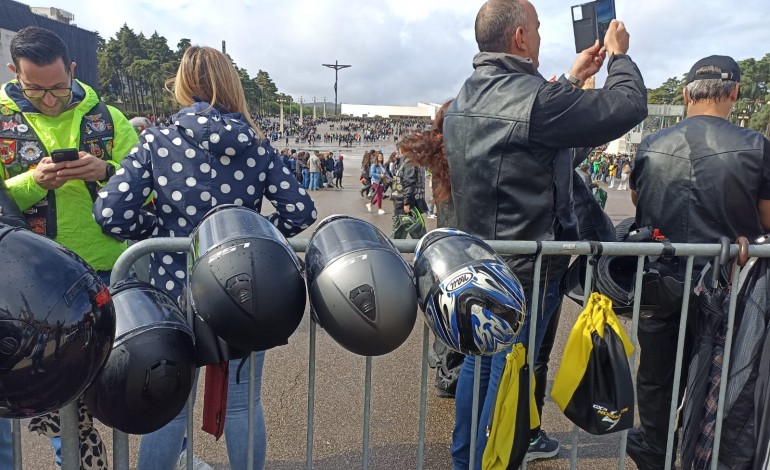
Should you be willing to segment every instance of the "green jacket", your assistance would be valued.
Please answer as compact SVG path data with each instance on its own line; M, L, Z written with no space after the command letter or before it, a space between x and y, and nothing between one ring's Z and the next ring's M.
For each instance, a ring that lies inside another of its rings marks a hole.
M125 250L126 244L103 234L100 227L95 223L92 213L93 202L90 194L83 181L72 179L55 191L58 233L55 240L75 252L98 271L111 270L120 254ZM94 90L85 84L77 82L85 92L81 100L74 103L59 116L51 117L39 113L23 112L24 116L48 152L62 148L80 148L80 132L83 116L98 103L99 98ZM111 164L119 169L120 162L138 142L138 136L128 120L117 108L109 107L114 127L114 137ZM6 183L13 198L22 210L26 210L46 197L47 192L34 181L32 171L8 179ZM6 106L17 112L23 109L30 109L30 103L24 98L12 98L6 91L9 85L16 84L15 80L2 85L0 92L0 107Z

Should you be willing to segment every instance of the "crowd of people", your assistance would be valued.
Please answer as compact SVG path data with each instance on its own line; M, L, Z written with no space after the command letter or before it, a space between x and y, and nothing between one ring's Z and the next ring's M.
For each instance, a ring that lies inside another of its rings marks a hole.
M392 238L421 237L426 231L422 217L437 218L438 227L453 227L487 240L581 240L614 241L614 234L590 229L606 226L607 217L593 198L580 196L597 183L632 191L637 223L662 229L672 242L714 243L719 236L758 236L770 229L770 142L759 134L734 126L727 121L740 89L740 71L734 60L723 56L709 56L692 67L685 90L688 118L643 140L632 156L610 156L601 147L629 131L647 116L646 89L640 70L628 55L629 35L621 21L612 20L603 41L579 53L572 67L556 81L547 81L538 73L540 44L538 12L528 0L490 0L481 7L475 25L479 52L473 59L474 70L455 98L442 106L432 124L420 119L289 118L282 134L276 117L250 115L236 69L225 55L213 48L192 46L184 54L171 86L180 111L130 123L118 110L101 102L92 88L74 78L75 65L60 37L40 27L24 28L11 42L13 80L1 86L0 103L4 124L0 138L14 140L14 153L5 155L3 172L10 195L38 234L52 238L82 257L108 282L115 261L126 248L125 240L188 235L209 210L224 204L242 205L260 211L265 198L277 209L267 217L287 238L303 232L318 218L311 193L325 188L342 189L346 158L341 153L290 149L291 140L305 148L321 142L348 146L394 140L398 150L387 156L375 149L365 150L358 180L366 210L384 216L384 199L392 200ZM640 426L630 432L627 452L641 470L663 468L679 319L673 315L665 318L642 318L639 323L640 365L637 379ZM538 318L531 354L536 358L536 400L542 424L529 431L527 461L557 456L561 444L545 432L542 412L549 359L559 321L566 257L545 256L540 279L535 277L532 256L506 257L506 262L523 286L527 301L527 317L516 342L529 346L530 320ZM478 429L472 430L474 356L466 356L458 362L451 455L455 470L481 469L488 437L487 428L510 348L482 359ZM231 467L244 469L249 458L257 469L265 467L267 434L259 391L265 352L256 354L256 414L248 422L248 382L229 379L225 434ZM185 410L171 423L141 439L138 469L172 470L185 459ZM180 253L152 253L149 266L149 282L179 300L186 282L186 256ZM108 468L98 431L86 423L80 449L83 468ZM49 436L58 462L61 444L57 412L38 418L30 425ZM603 89L583 90L583 84L606 64L608 75ZM10 443L5 420L0 421L0 467L5 468ZM79 148L77 161L53 162L50 149ZM543 285L537 311L530 311L534 284ZM253 455L247 455L247 427L254 428ZM600 147L587 157L574 149ZM724 184L704 184L716 174ZM329 132L318 133L319 123L328 124ZM275 151L270 140L285 148Z

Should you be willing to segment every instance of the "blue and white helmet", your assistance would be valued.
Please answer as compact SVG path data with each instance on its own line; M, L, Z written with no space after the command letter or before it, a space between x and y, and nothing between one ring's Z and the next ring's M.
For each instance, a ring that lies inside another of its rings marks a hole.
M526 301L521 284L502 259L485 243L476 237L455 229L438 229L429 233L420 240L416 249L414 263L417 280L418 302L424 313L428 324L438 338L450 348L464 354L487 355L500 352L513 343L524 322L526 307Z

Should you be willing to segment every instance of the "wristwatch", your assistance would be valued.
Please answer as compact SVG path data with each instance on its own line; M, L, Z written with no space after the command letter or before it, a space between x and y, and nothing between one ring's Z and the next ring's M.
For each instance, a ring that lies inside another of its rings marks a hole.
M106 183L113 175L114 177L115 171L116 171L114 166L108 163L106 166L105 177L98 182L102 183Z
M571 83L571 84L577 88L582 88L584 84L584 81L580 80L579 78L575 77L568 73L565 73L565 79Z

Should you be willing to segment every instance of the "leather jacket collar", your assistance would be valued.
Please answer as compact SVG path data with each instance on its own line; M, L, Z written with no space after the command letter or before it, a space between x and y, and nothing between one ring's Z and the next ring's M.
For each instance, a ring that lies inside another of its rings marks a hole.
M509 72L515 72L524 73L530 75L541 76L530 59L506 53L480 52L473 57L473 67L475 69L481 66L492 66L499 67Z

